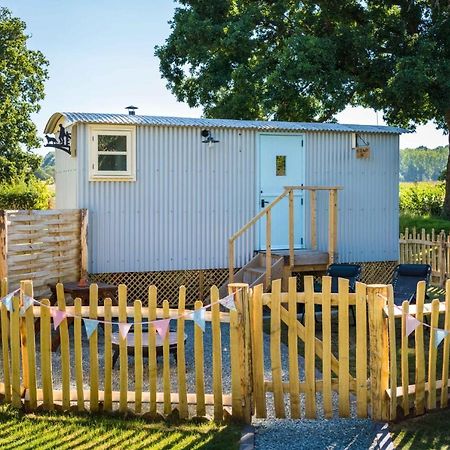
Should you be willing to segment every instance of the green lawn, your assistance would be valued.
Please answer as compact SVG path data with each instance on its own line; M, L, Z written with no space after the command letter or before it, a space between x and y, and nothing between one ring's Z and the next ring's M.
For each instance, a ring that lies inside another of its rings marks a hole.
M84 415L49 413L26 414L5 405L0 405L0 448L29 449L68 449L72 448L89 449L168 449L237 449L241 433L241 427L237 425L227 425L210 422L196 422L192 421L175 424L163 422L151 422L136 418L123 418L116 416Z
M408 450L412 450L446 449L450 449L450 433L447 431L450 423L450 410L446 409L441 411L427 414L423 416L411 419L395 424L390 424L390 429L395 446L399 449Z
M440 218L442 217L426 216L418 216L406 213L400 213L399 227L400 231L402 234L407 227L410 231L415 227L419 232L423 227L427 233L430 233L433 228L437 234L443 229L446 233L450 233L450 221Z

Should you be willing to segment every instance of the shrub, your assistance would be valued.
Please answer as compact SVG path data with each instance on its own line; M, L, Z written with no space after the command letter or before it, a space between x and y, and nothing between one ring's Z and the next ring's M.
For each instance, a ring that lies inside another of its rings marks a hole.
M422 182L424 183L402 184L400 186L400 211L406 213L418 215L430 215L435 216L440 215L444 201L445 191L445 183L430 183Z
M52 195L47 183L34 179L32 179L26 182L22 179L11 183L4 183L0 184L0 209L24 210L31 209L48 209Z

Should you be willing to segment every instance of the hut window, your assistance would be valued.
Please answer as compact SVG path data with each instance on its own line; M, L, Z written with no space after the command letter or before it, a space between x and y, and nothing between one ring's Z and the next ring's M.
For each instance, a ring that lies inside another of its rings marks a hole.
M100 180L121 181L126 180L131 181L135 181L135 132L133 127L124 127L116 128L112 127L92 127L90 135L91 145L90 176L90 181Z
M276 158L276 176L286 176L286 156L284 155L277 155Z

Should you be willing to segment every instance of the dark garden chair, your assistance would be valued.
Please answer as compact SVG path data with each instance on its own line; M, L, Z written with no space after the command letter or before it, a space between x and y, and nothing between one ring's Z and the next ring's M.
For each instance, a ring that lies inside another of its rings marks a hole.
M354 294L355 290L356 282L359 281L361 273L361 266L357 264L335 263L329 266L326 272L326 276L331 276L331 293L338 293L338 283L339 278L344 278L349 280L349 292ZM315 292L321 292L322 288L321 283L315 283ZM356 319L355 315L354 306L351 307L354 323L356 323ZM302 319L303 321L304 309L304 304L298 304L303 308L298 312L302 314Z
M400 264L395 268L392 280L394 295L394 304L400 307L405 299L411 303L416 303L416 291L418 282L425 281L427 291L431 276L431 266L427 264Z

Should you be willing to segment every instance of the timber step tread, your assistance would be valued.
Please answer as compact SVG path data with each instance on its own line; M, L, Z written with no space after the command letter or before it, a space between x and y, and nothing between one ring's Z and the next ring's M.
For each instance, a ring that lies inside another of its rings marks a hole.
M303 250L294 250L294 266L317 266L328 265L329 261L329 253L315 250ZM278 256L284 258L284 262L287 266L290 263L289 258L289 250L272 250L272 256ZM260 254L266 254L266 251L261 251Z

